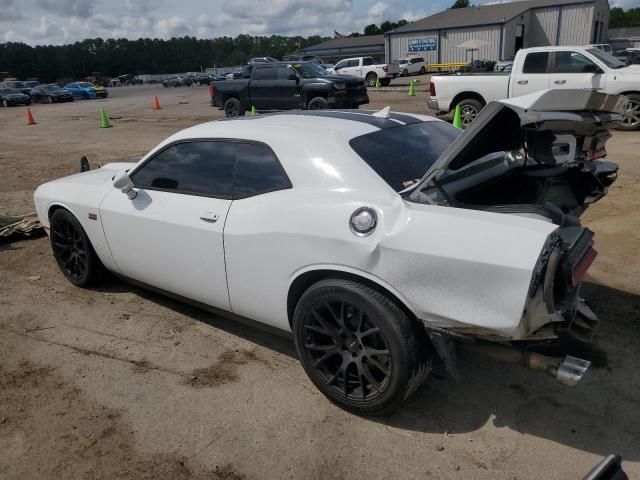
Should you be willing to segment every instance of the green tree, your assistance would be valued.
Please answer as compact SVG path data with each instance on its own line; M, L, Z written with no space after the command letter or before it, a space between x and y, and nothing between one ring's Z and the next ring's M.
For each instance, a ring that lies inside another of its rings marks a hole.
M469 0L456 0L454 4L449 8L453 9L462 8L467 8L471 6Z
M377 35L383 33L381 29L375 24L371 24L366 26L364 30L364 34L365 36L370 35Z

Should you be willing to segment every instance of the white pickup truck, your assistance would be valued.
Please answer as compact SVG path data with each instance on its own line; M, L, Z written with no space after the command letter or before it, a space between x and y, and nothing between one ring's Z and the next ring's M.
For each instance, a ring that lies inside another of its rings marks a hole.
M376 85L376 81L379 77L381 85L385 86L389 85L390 81L399 75L399 68L397 64L376 64L372 57L356 57L342 60L333 67L332 72L339 75L348 75L360 77L365 79L367 86L372 87Z
M627 130L640 130L640 66L627 66L612 56L595 47L573 47L560 46L523 49L517 52L510 74L504 73L433 75L429 88L430 96L427 103L430 108L442 113L448 113L460 104L463 127L467 126L486 104L491 101L520 96L546 89L588 89L610 94L624 94L629 100L620 129Z

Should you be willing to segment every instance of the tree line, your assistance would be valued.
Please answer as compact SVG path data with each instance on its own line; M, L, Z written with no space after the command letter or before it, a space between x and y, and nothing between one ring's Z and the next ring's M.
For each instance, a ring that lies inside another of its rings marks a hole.
M23 79L35 77L44 82L50 82L68 78L79 79L98 73L103 76L110 77L125 74L148 74L198 71L203 67L244 65L250 58L260 56L272 56L278 58L288 54L296 53L302 48L316 44L328 39L320 36L300 37L239 35L235 38L223 37L211 39L199 39L189 36L165 40L144 38L133 40L123 39L88 39L68 45L46 45L32 46L22 43L11 42L0 44L0 71L7 71L14 77Z
M626 11L619 7L615 7L610 10L609 28L632 27L636 26L640 26L640 8L632 8Z

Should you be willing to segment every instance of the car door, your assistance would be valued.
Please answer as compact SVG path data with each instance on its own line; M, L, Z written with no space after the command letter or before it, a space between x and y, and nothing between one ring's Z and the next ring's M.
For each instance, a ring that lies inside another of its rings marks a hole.
M568 50L553 51L550 65L549 88L556 89L585 89L602 90L605 85L605 78L604 71L590 59L580 52Z
M288 109L302 108L302 100L300 82L299 76L294 68L289 65L278 65L276 68L278 91L278 104L279 108Z
M549 88L549 75L548 70L549 56L549 52L544 51L532 52L527 53L522 66L517 71L512 71L509 82L511 87L511 96L515 97L524 95Z
M66 85L64 88L75 97L79 96L80 95L80 91L77 84L73 83Z
M258 64L254 65L249 88L249 96L253 106L260 110L268 110L277 108L278 96L278 84L275 65L271 64Z
M221 142L202 140L188 140L165 147L134 170L131 175L137 194L132 200L115 188L105 198L100 207L100 216L108 245L117 267L122 275L146 284L225 310L230 310L226 278L223 239L223 230L232 199L232 190L236 153L233 142Z
M361 59L352 59L346 61L344 68L341 69L339 73L342 75L351 75L361 77L362 75Z

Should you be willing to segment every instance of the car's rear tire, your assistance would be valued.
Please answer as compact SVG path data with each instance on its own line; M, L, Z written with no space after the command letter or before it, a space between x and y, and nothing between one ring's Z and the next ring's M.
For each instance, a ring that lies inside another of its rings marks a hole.
M313 285L302 295L294 311L293 326L296 349L304 369L317 388L334 403L347 410L361 415L380 415L396 407L422 385L432 368L433 355L429 341L424 329L387 296L365 285L347 279L325 279Z
M239 99L233 97L226 100L224 104L224 110L226 118L235 118L239 116L244 116L244 110Z
M328 103L326 99L322 97L314 97L308 102L307 107L308 110L312 110L327 109L328 107Z
M468 98L461 101L457 104L460 106L461 114L462 126L465 130L477 115L479 114L483 107L483 105L480 101L473 99Z
M375 87L377 78L377 76L375 73L371 72L372 73L367 74L365 79L366 81L367 86L371 87Z
M421 75L425 75L426 73L426 69L423 65L420 69L419 74Z
M407 77L409 74L407 69L404 69L402 72L401 76L403 77Z
M629 100L624 113L622 122L620 122L616 128L625 131L634 131L640 129L640 95L636 94L625 95Z
M94 250L87 235L79 222L73 214L67 210L60 208L53 212L50 219L50 240L54 256L62 272L69 281L76 286L85 287L96 283L102 276L105 270Z

